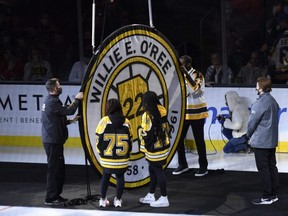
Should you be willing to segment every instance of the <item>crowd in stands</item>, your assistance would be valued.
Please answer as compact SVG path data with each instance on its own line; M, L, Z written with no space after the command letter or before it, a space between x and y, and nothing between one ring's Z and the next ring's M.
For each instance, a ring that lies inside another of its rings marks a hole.
M265 41L262 45L254 47L254 49L247 53L247 49L243 49L253 43L251 37L245 40L240 30L238 32L234 29L230 30L231 44L227 44L230 49L227 65L223 65L221 58L221 53L213 53L210 60L211 64L207 69L206 74L206 85L210 86L214 84L230 84L232 83L244 85L255 85L258 78L263 76L271 79L273 84L288 84L288 3L284 0L271 1L271 16L266 23ZM259 42L254 41L254 45Z
M86 40L83 51L85 56L80 57L78 44L77 25L75 21L74 33L70 28L65 29L52 19L50 14L46 12L39 13L38 17L32 23L24 22L21 16L16 14L0 11L0 80L5 81L45 81L53 76L63 81L80 83L92 54L90 43L91 32L84 30L83 38ZM247 52L244 47L250 46L253 42L253 37L249 40L243 36L245 29L240 29L230 25L235 25L236 16L232 10L227 15L227 25L229 29L226 65L223 65L222 58L223 52L216 45L210 56L206 57L208 63L210 57L210 65L206 65L203 72L205 76L207 86L226 84L254 85L258 77L263 76L271 78L274 84L287 84L288 76L288 4L283 0L272 0L270 10L271 16L266 23L266 32L263 33L265 39L264 44L258 47L258 42L253 44L257 47L254 47ZM88 40L85 39L88 33Z
M49 78L56 77L63 81L67 81L74 62L79 60L77 34L71 35L69 31L58 26L53 22L48 13L41 13L36 21L28 23L21 20L21 16L3 11L1 11L0 16L0 80L9 81L47 81Z

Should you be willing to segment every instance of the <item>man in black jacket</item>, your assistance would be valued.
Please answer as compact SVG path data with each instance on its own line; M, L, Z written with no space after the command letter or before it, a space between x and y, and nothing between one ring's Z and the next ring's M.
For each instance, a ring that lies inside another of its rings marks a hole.
M45 150L47 157L48 168L47 169L47 178L46 193L45 204L50 206L61 205L67 200L60 196L62 192L63 187L65 178L65 164L63 148L64 150L64 144L68 137L68 132L67 125L73 123L77 121L79 117L77 116L72 119L67 119L66 115L73 115L76 111L79 105L80 101L83 97L83 92L79 92L75 97L75 100L68 106L64 106L60 100L59 95L63 92L58 79L53 78L46 81L46 86L48 94L42 107L42 140Z

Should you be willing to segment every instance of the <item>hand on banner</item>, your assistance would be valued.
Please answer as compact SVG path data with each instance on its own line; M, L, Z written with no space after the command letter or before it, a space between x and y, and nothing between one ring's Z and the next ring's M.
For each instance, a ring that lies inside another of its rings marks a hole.
M76 116L72 119L67 120L69 121L69 124L75 123L82 117L80 116Z
M83 92L81 92L77 93L77 95L75 97L75 99L82 100L83 98Z

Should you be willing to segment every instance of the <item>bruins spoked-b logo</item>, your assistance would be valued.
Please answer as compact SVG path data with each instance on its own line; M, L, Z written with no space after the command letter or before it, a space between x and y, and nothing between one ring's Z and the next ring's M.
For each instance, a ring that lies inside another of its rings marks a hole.
M105 114L105 106L108 99L113 98L119 99L123 108L124 115L130 120L132 126L133 136L133 147L128 169L125 175L125 188L135 188L146 184L150 181L148 169L148 164L143 154L139 150L138 135L137 131L141 123L141 118L143 111L141 106L143 93L149 90L156 92L161 102L168 111L168 119L172 128L171 139L171 147L166 166L173 158L180 135L178 132L182 127L184 121L185 101L185 86L183 77L180 71L177 56L170 42L160 33L154 29L143 25L130 25L122 28L113 33L101 44L96 53L91 59L86 72L82 87L84 94L83 105L81 109L82 115L82 119L80 123L80 133L84 149L92 166L98 171L102 173L99 156L96 150L95 130L100 120ZM112 184L116 184L115 175L110 180Z

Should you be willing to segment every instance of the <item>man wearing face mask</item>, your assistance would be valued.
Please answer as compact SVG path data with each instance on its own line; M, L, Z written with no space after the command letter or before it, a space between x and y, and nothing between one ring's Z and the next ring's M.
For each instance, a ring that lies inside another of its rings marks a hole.
M262 181L262 191L263 189L262 197L258 199L252 200L252 203L256 205L267 204L271 204L278 201L277 193L277 189L279 185L278 169L276 165L276 155L275 157L276 148L278 145L278 116L279 106L275 99L270 94L271 90L271 79L264 77L260 77L257 81L256 89L259 96L256 101L252 104L251 111L248 122L247 131L246 135L243 135L248 139L246 140L250 139L250 143L254 150L256 165Z
M83 92L79 92L75 97L75 100L68 106L63 105L58 96L62 93L62 89L59 82L58 78L51 78L46 83L46 87L48 94L42 107L42 140L45 150L47 157L47 176L46 193L45 204L49 206L61 205L68 200L60 196L62 192L63 187L65 179L65 171L64 148L64 144L68 137L68 132L67 125L75 122L80 118L77 116L72 119L68 119L66 116L74 114L79 106L80 102L83 98Z

